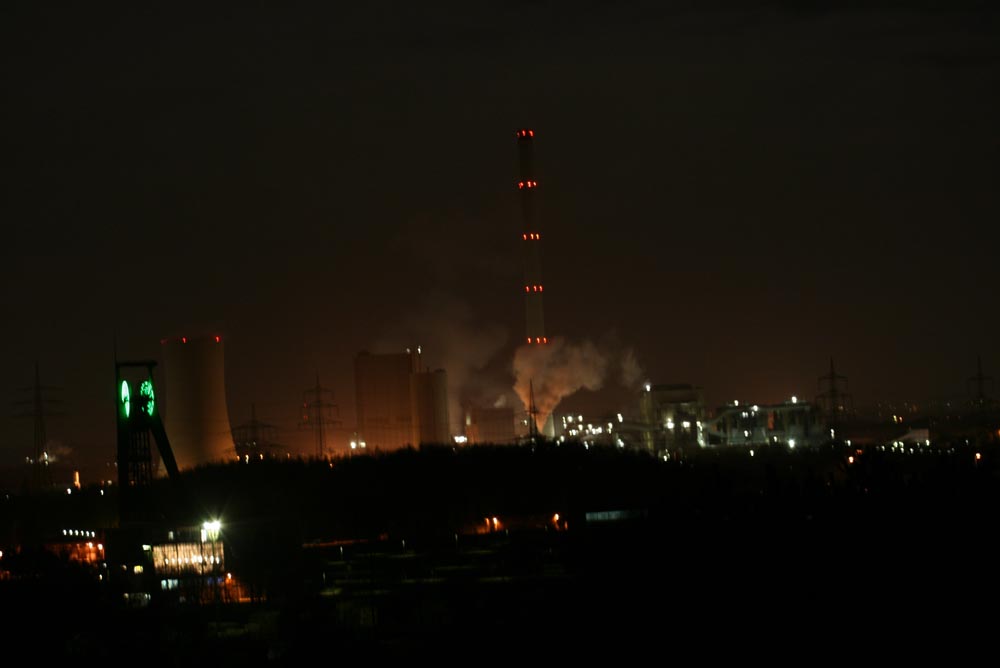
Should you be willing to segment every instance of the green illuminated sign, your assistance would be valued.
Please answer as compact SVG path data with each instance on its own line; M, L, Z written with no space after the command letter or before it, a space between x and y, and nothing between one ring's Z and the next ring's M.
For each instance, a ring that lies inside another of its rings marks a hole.
M148 416L152 416L155 409L155 399L152 381L148 379L142 382L139 389L139 392L142 408Z
M130 389L127 381L123 380L121 384L120 393L122 408L125 418L129 418L130 414Z

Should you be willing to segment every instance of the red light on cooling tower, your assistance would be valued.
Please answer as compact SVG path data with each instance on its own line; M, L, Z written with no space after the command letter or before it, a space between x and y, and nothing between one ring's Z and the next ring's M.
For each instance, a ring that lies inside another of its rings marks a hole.
M187 339L186 337L182 337L182 343L187 343Z
M217 335L214 338L215 342L217 343L221 342L221 337Z

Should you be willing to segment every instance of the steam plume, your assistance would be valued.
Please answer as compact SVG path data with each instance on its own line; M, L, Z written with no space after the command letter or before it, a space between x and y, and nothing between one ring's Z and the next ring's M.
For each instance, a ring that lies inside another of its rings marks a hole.
M599 351L595 345L589 341L578 343L571 342L561 337L556 337L547 345L523 345L516 350L513 364L515 379L514 389L527 409L530 405L529 393L533 390L537 422L543 429L550 415L562 399L581 389L598 390L603 385L608 365L608 357Z

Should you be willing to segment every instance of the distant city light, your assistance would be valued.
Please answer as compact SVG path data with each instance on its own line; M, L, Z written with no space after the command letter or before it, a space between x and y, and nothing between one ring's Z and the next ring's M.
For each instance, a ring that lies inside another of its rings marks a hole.
M790 448L794 449L796 445L796 443L795 439L789 439L788 444Z
M618 413L617 415L617 419L619 423L622 423L623 421L623 417L621 413Z
M796 404L798 400L797 398L798 397L793 395L791 398L791 403Z

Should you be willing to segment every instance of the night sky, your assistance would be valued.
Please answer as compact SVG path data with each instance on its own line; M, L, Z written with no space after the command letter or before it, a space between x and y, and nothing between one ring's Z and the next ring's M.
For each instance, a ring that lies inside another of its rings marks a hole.
M185 13L177 5L110 13L87 3L57 10L32 3L0 9L2 192L0 372L0 465L31 453L31 421L12 417L39 360L43 383L60 387L64 416L51 419L48 432L66 458L82 464L113 458L112 343L123 358L157 357L161 337L210 333L225 336L229 416L235 424L248 419L251 401L292 447L310 453L312 435L296 428L304 389L320 378L335 394L346 429L354 426L353 359L356 353L422 345L425 360L489 404L514 383L508 366L523 330L515 129L533 127L540 194L548 333L595 345L611 359L603 389L566 398L564 409L626 410L637 387L622 388L616 360L632 349L646 381L702 385L709 407L736 398L764 403L814 395L831 355L849 380L855 403L963 397L978 355L998 375L997 243L1000 94L1000 13L973 2L454 3L295 7L266 3Z

